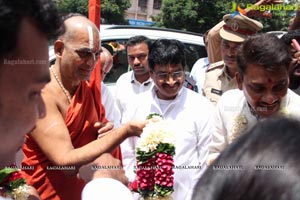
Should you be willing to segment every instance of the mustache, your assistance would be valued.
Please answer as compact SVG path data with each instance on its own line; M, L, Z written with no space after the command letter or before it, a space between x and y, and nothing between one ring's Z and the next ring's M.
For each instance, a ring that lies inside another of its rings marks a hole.
M180 86L180 82L178 81L176 81L172 86L172 87L176 87ZM170 87L170 84L166 83L163 83L162 86L165 87Z
M236 61L237 59L237 57L235 56L225 56L224 59L229 60L231 60Z

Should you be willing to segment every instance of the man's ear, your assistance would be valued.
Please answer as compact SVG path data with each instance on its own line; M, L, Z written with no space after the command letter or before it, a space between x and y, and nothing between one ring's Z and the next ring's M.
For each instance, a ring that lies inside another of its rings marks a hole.
M238 71L235 75L237 83L239 89L242 90L243 88L242 89L243 81L243 77Z
M61 40L56 40L54 44L54 50L55 54L57 57L61 57L64 49L64 42Z

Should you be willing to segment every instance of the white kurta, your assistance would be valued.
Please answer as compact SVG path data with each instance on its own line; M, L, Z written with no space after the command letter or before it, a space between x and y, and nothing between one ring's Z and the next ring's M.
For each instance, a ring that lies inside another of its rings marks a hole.
M183 87L175 99L173 100L163 102L157 98L155 86L151 90L141 94L131 106L129 111L124 115L123 122L133 119L146 119L147 116L152 113L157 113L163 116L163 119L168 121L176 131L175 134L175 141L176 154L174 157L174 162L175 166L174 171L174 192L172 196L174 200L187 200L191 199L192 192L196 183L206 168L205 162L208 155L208 145L211 141L211 137L212 125L210 120L215 108L208 100L199 94ZM126 174L131 182L135 179L134 169L135 161L135 148L139 137L130 137L124 141L121 145L124 166Z
M244 95L243 91L237 89L233 89L235 90L230 90L223 94L217 105L216 112L214 116L214 123L215 129L213 133L212 143L209 147L210 153L209 158L215 157L229 144L237 137L243 132L250 129L257 123L257 119L251 112ZM300 117L300 97L292 91L288 90L287 94L282 100L281 105L280 114L293 117ZM246 123L241 123L246 119ZM239 115L239 119L235 118Z
M126 112L128 108L127 107L136 97L136 96L142 92L147 91L151 89L153 85L153 82L151 78L150 78L146 81L142 83L138 82L135 78L132 70L120 76L116 83L115 95L117 104L121 113L121 117L122 117L124 112Z

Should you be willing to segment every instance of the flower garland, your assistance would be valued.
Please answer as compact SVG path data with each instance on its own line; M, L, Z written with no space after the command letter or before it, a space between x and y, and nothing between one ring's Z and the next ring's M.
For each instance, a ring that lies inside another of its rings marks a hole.
M241 132L247 128L247 123L248 123L247 119L245 115L241 113L239 113L239 114L235 116L234 121L234 123L231 130L231 134L229 138L230 143L236 139L240 134Z
M170 199L170 196L174 190L173 187L174 182L173 171L174 162L173 157L175 154L174 138L173 132L174 132L169 124L162 120L162 118L156 114L151 114L147 119L151 118L155 118L155 122L149 122L143 130L140 141L137 145L136 152L136 179L131 186L132 190L137 192L145 199Z
M0 170L0 196L17 200L27 200L30 194L29 193L29 189L31 187L27 185L25 180L19 170L14 168L7 168L7 167Z
M247 118L246 118L245 114L239 113L234 117L233 121L233 125L231 129L231 135L229 137L229 141L230 143L234 141L244 130L246 130L248 122ZM286 107L282 106L281 106L277 114L277 115L282 116L288 116L290 114Z

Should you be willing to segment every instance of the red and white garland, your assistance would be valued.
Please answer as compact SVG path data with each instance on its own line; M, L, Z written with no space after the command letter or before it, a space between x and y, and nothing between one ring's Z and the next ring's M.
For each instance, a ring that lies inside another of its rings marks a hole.
M25 180L19 170L15 168L5 168L0 170L0 196L16 200L27 200L30 194L29 192L30 186L27 185Z
M174 190L173 187L174 182L173 171L174 162L173 157L175 154L174 138L172 127L165 121L164 121L159 117L155 116L156 119L155 122L149 122L144 129L140 139L137 145L136 152L136 179L132 185L133 190L138 192L145 199L168 199Z

